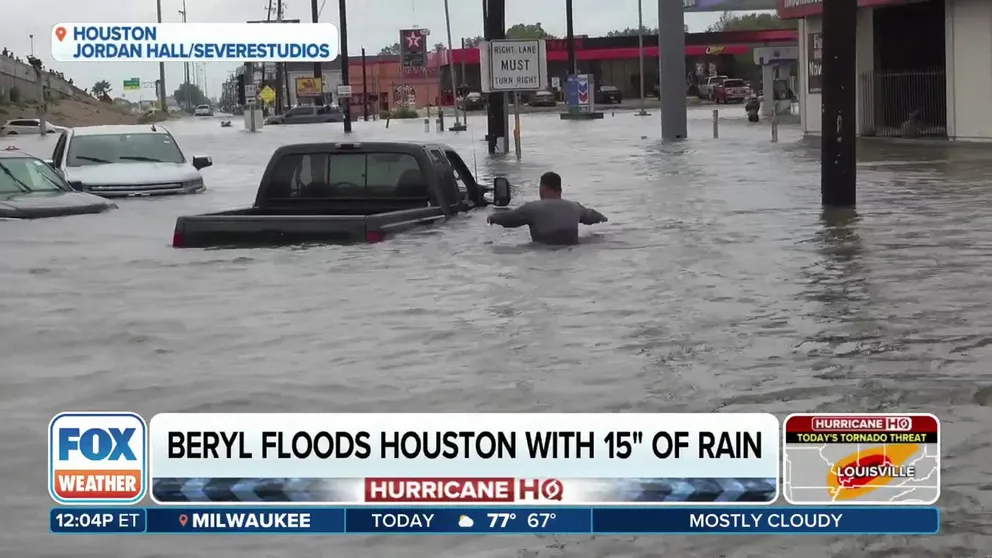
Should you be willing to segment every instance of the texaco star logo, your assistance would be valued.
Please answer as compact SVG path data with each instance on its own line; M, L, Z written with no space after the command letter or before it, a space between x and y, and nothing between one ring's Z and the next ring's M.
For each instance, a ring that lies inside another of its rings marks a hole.
M407 49L418 49L422 48L421 46L422 36L415 32L409 32L406 36Z

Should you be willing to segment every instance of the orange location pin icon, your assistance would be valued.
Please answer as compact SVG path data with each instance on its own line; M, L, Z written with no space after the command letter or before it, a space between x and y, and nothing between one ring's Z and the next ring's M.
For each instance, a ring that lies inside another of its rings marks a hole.
M61 26L60 26L55 29L55 34L57 38L60 42L62 42L66 36L67 32L65 28Z
M188 515L184 514L180 514L178 518L180 525L184 528L188 521Z

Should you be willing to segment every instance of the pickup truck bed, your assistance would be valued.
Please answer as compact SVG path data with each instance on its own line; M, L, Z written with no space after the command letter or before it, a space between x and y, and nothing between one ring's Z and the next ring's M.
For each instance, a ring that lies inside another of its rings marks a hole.
M179 247L232 246L287 244L310 242L350 243L379 242L388 234L393 234L418 226L427 225L446 218L444 214L438 207L425 207L395 210L389 209L359 211L354 208L342 208L332 213L320 215L302 214L290 211L275 212L254 207L195 216L180 217L177 222L172 245Z
M461 158L450 147L430 144L398 143L338 144L306 144L283 146L274 153L261 181L254 206L247 208L177 218L172 246L186 247L272 245L311 242L344 243L379 242L394 234L447 219L455 214L486 205L483 191Z

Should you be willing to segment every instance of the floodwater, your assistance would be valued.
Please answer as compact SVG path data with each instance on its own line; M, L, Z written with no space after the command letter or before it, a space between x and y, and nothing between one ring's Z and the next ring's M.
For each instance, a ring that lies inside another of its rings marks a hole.
M341 125L288 126L250 134L209 121L179 123L172 127L189 154L213 156L205 195L155 200L124 200L113 214L0 224L0 438L5 442L0 472L4 495L0 544L4 556L224 558L307 556L471 557L828 556L972 557L992 553L990 470L992 411L992 167L983 151L970 148L867 144L862 155L858 216L822 216L820 211L818 149L787 125L772 145L766 125L751 126L729 109L714 140L709 111L690 112L690 140L670 146L659 142L659 120L619 112L599 122L560 122L554 114L523 118L524 160L492 159L484 153L482 118L472 118L469 134L426 134L420 121L355 123L354 139L435 139L455 145L485 178L505 173L516 186L516 202L536 198L536 178L550 168L563 174L566 195L603 211L611 222L585 230L586 244L562 250L529 246L526 230L486 227L484 212L377 245L237 250L175 250L169 246L176 216L249 205L269 153L284 143L342 138ZM162 411L513 411L688 412L915 411L936 413L943 422L943 534L931 537L523 537L57 537L47 534L44 439L49 418L61 409L132 409L147 417Z

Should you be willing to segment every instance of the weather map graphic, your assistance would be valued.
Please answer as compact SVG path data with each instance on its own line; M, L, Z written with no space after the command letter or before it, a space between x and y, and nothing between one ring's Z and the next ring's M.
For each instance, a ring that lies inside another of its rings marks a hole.
M940 493L940 466L939 421L935 416L927 414L842 415L832 414L798 414L787 417L784 426L783 477L782 494L792 504L843 505L928 505L936 502Z

